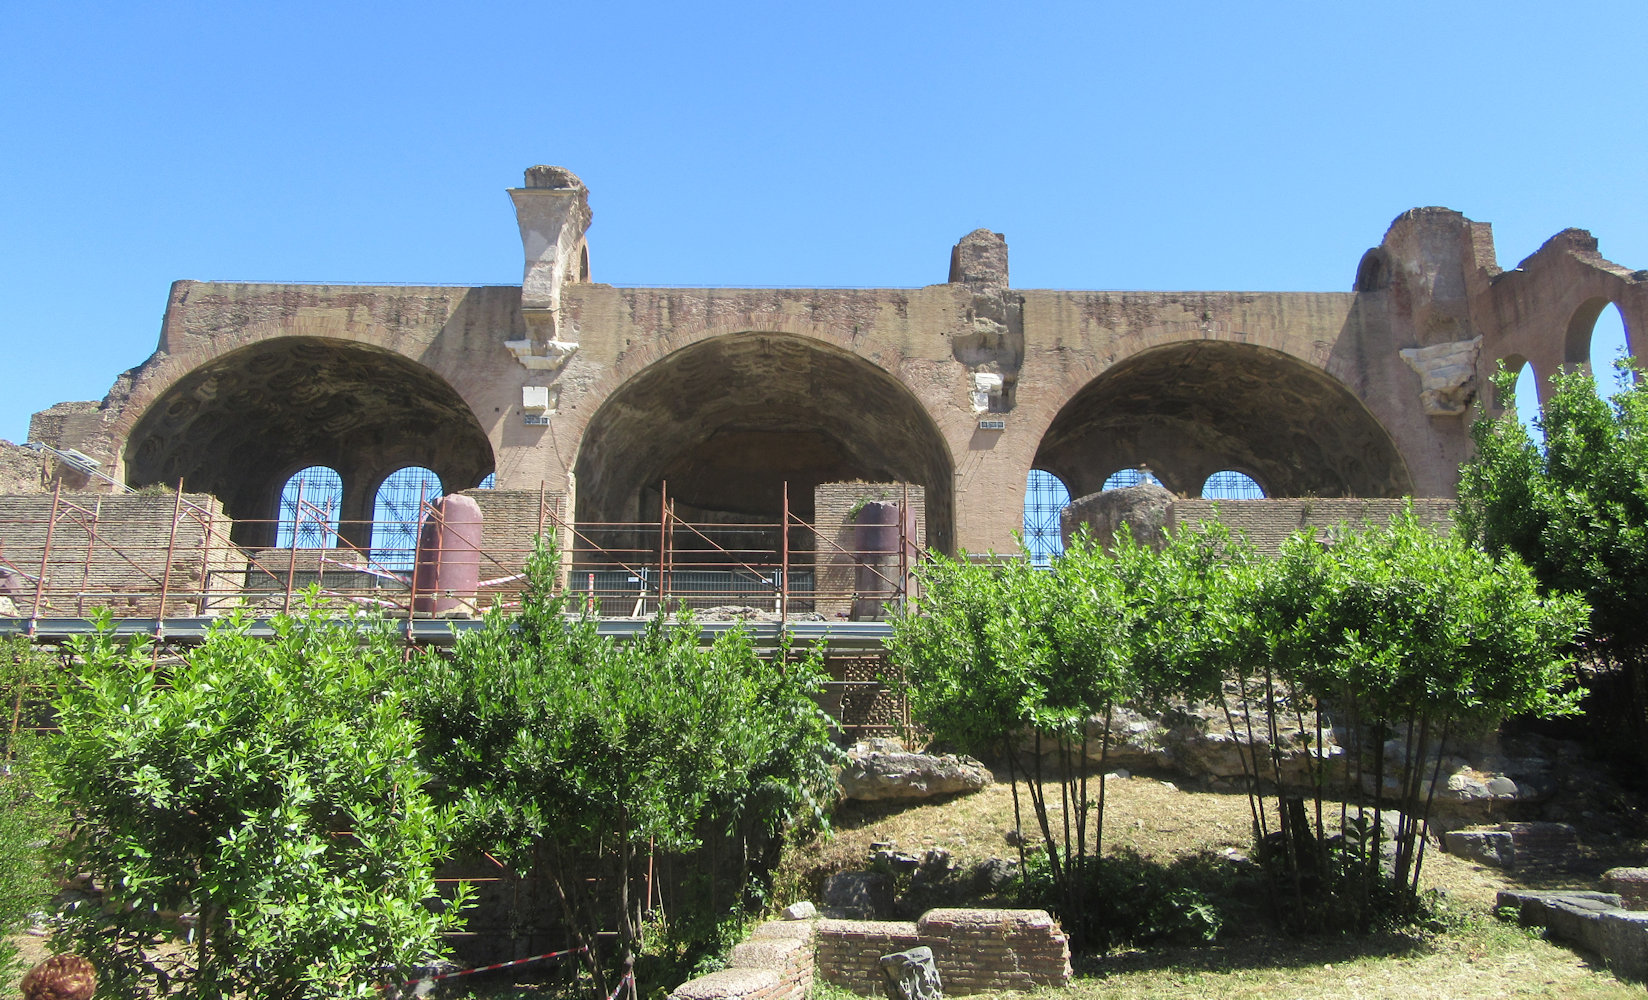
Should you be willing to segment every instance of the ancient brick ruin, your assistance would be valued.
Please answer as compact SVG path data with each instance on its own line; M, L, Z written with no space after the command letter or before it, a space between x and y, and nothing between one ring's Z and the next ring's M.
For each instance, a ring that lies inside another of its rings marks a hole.
M1406 211L1346 275L1350 291L1334 293L1058 291L1012 287L1005 238L980 229L952 248L944 282L911 289L618 288L591 280L589 191L566 169L535 166L512 191L526 262L520 287L383 287L178 281L170 292L157 351L95 404L64 404L35 416L31 438L93 457L114 480L136 487L159 483L217 496L245 546L269 546L281 488L296 469L323 464L341 476L342 542L364 547L377 485L402 466L432 469L445 492L470 489L494 473L499 488L564 493L571 518L588 523L648 522L669 502L684 519L732 525L778 523L786 490L791 512L810 523L818 485L856 480L913 484L924 491L927 540L938 550L1010 550L1030 470L1054 473L1075 497L1096 492L1113 472L1145 464L1173 492L1190 496L1218 469L1245 472L1271 497L1452 497L1474 404L1485 401L1494 367L1531 362L1542 376L1585 361L1591 323L1612 302L1630 334L1648 320L1648 275L1606 261L1587 232L1565 230L1512 270L1499 266L1489 226L1440 207ZM47 471L73 487L103 488L71 469Z

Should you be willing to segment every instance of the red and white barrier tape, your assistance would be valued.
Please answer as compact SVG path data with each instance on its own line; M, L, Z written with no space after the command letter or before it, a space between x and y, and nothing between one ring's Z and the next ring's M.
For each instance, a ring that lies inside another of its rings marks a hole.
M608 999L609 1000L616 1000L626 985L633 982L633 973L628 971L620 981Z
M428 983L475 974L493 971L583 952L588 948L584 946L539 955L470 969L434 974L407 981L402 988L414 988L423 983ZM380 988L387 989L391 987L386 985Z

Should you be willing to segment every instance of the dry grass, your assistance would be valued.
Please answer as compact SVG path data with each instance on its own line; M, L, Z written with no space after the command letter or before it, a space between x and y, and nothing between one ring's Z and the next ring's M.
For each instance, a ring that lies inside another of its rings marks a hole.
M1509 873L1429 850L1424 865L1424 884L1444 891L1457 920L1450 929L1426 938L1289 938L1258 927L1238 927L1214 945L1158 947L1079 959L1071 996L1107 1000L1217 998L1370 998L1423 996L1435 1000L1499 997L1641 998L1643 986L1618 981L1593 958L1496 920L1490 911L1500 888L1595 887L1594 876L1614 864L1641 863L1647 844L1631 842L1589 848L1561 868ZM835 836L795 847L785 859L780 885L796 898L815 898L829 873L861 867L873 841L892 841L901 851L949 850L963 869L992 856L1017 857L1005 834L1014 827L1011 790L1001 783L974 795L910 807L847 802L837 814ZM1105 850L1128 850L1160 863L1199 853L1244 856L1251 848L1251 814L1245 795L1184 790L1161 780L1139 776L1111 780L1107 787ZM1026 800L1023 826L1028 834L1035 827Z

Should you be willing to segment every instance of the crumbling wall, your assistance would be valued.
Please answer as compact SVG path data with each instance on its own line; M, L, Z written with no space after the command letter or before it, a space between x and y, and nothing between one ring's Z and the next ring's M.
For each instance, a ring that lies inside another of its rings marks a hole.
M914 516L915 536L907 541L915 547L906 557L906 567L913 570L916 554L926 543L927 518L925 489L917 484L853 482L823 483L814 489L815 589L820 596L814 603L814 610L828 619L845 618L852 614L859 566L865 561L854 553L854 516L868 502L908 502ZM891 558L891 572L882 566L882 575L896 579L897 557L895 552Z
M33 617L82 616L95 607L109 607L117 616L184 617L200 614L204 591L234 589L245 572L245 557L228 540L229 523L217 498L203 494L184 494L181 514L176 493L114 495L97 494L0 496L0 559L28 581L23 600L14 599L20 614ZM44 576L42 601L35 605L36 578ZM161 607L162 586L166 589L165 607Z
M44 463L41 453L0 439L0 495L12 495L42 493L48 489Z
M1345 525L1354 529L1367 525L1382 527L1409 505L1419 522L1445 534L1451 527L1456 501L1447 499L1337 499L1302 498L1296 499L1230 500L1179 499L1172 502L1167 527L1171 530L1181 526L1192 527L1203 522L1217 522L1246 537L1260 552L1273 553L1290 534L1306 528L1315 528L1319 535Z

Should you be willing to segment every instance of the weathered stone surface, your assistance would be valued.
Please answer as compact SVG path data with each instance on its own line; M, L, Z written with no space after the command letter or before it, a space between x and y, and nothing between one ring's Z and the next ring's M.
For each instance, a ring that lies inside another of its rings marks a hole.
M1648 868L1632 867L1621 867L1608 870L1602 877L1602 884L1605 892L1617 894L1620 898L1622 907L1631 910L1648 910Z
M994 781L990 771L974 758L949 754L938 756L906 752L855 751L851 752L838 780L845 798L867 801L921 799L935 796L978 791Z
M678 987L669 995L676 1000L727 1000L751 996L762 990L776 989L780 984L780 978L777 972L763 968L729 968L700 977Z
M43 455L31 449L0 439L0 495L29 494L47 492Z
M892 913L894 901L893 884L888 876L878 872L839 872L829 877L824 886L823 901L826 916L835 919L871 920Z
M879 962L884 979L884 989L889 1000L941 1000L943 993L942 982L930 947L921 946L900 952L881 956Z
M1445 835L1444 843L1448 851L1484 864L1510 869L1535 863L1562 864L1578 852L1579 844L1575 828L1567 824L1548 822L1506 822L1489 829L1470 829L1450 831Z
M1086 526L1098 544L1108 547L1114 544L1115 536L1125 524L1135 541L1159 548L1163 540L1162 533L1169 521L1174 495L1163 487L1147 482L1135 486L1105 491L1075 499L1060 512L1061 533L1066 547L1070 545L1079 528Z
M816 907L812 902L803 900L788 906L782 911L782 918L789 921L797 921L814 919L819 915Z
M1468 829L1448 832L1444 838L1447 851L1460 857L1483 864L1509 870L1515 866L1516 851L1511 835L1508 831Z
M1588 891L1522 892L1501 891L1497 896L1496 909L1515 908L1521 924L1546 927L1553 938L1574 944L1598 954L1616 974L1639 980L1648 978L1648 912L1622 909L1618 895Z
M1469 340L1432 345L1428 347L1403 349L1399 352L1404 361L1421 376L1421 402L1427 415L1442 416L1463 414L1476 396L1476 374L1482 341L1480 336Z

